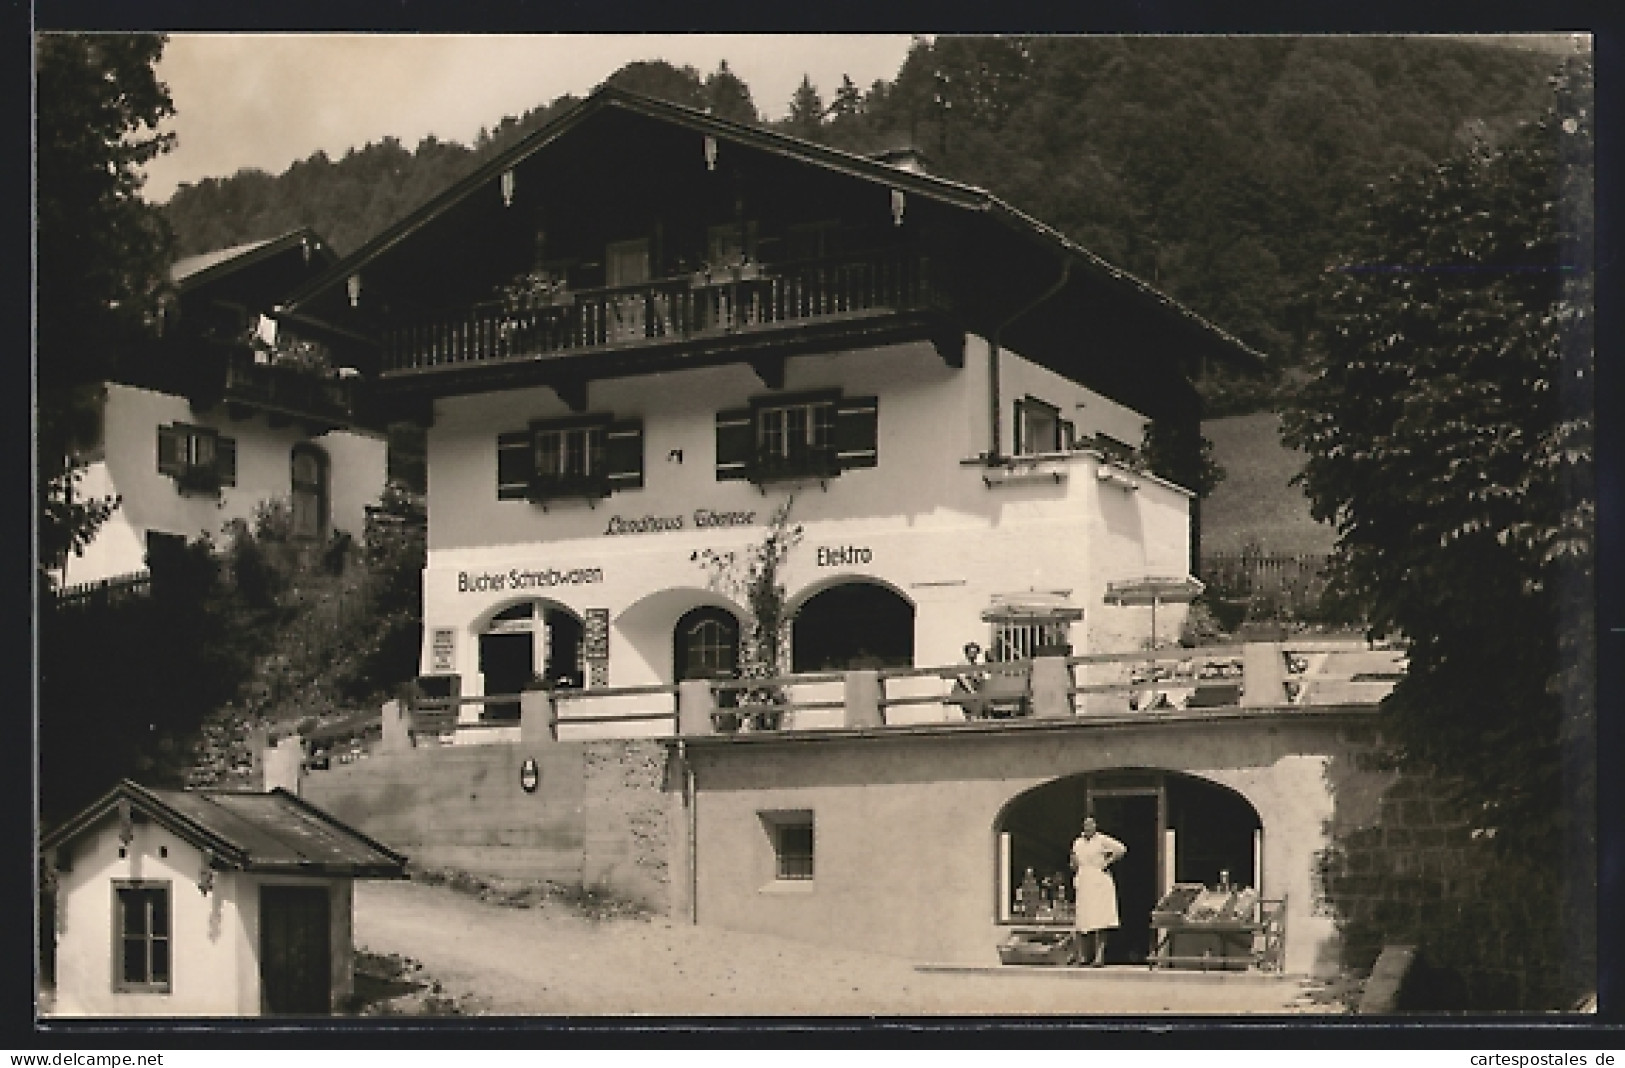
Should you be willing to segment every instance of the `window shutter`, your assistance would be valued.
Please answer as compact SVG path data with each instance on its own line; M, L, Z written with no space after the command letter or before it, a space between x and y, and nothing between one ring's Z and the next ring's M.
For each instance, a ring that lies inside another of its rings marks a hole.
M235 486L237 482L237 444L234 438L222 437L216 439L216 451L215 468L218 480L222 486Z
M736 480L748 478L755 449L755 422L752 410L748 408L718 412L716 416L716 480Z
M611 424L605 431L605 470L611 490L638 489L643 487L644 467L643 426L640 420L633 420Z
M876 467L878 460L878 403L876 397L855 397L839 400L836 407L835 443L839 465L843 469Z
M158 426L157 431L157 465L159 473L178 477L183 473L186 466L186 436L184 431L172 426Z
M533 470L533 434L529 430L497 435L497 496L499 500L523 500L528 497Z

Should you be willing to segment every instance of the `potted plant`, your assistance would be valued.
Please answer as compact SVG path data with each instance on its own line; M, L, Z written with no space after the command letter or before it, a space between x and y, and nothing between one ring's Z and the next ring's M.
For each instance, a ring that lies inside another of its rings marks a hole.
M779 730L788 698L779 679L787 651L786 591L781 576L790 552L802 540L803 527L789 524L793 495L774 511L763 540L740 553L708 549L696 552L692 558L710 573L709 585L744 607L740 638L739 677L757 683L737 690L737 709L718 710L718 729L739 728L748 723L754 730Z

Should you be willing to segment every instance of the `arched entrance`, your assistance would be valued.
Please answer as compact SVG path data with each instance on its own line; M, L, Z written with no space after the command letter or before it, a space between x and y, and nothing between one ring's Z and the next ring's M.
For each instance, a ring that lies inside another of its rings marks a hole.
M1125 843L1129 852L1111 868L1117 888L1120 926L1108 941L1108 960L1117 963L1143 963L1151 946L1150 910L1175 882L1216 885L1225 877L1234 885L1262 889L1262 824L1256 809L1237 792L1196 776L1148 769L1121 769L1069 776L1038 786L1012 799L997 820L1000 922L1071 924L1070 848L1085 815L1094 815L1101 831ZM1030 867L1050 907L1039 916L1017 911L1016 895Z
M293 446L290 461L292 532L295 537L319 540L325 536L329 513L329 469L328 458L323 450L307 442Z
M479 669L483 676L485 696L516 695L537 674L557 687L580 688L584 681L581 619L569 609L545 600L516 603L494 614L479 637ZM486 702L482 718L490 720L513 720L519 717L519 702Z
M673 629L673 661L675 681L733 677L737 672L739 652L739 622L731 612L715 606L700 606L689 611L679 618Z
M854 579L830 587L808 598L795 613L792 628L792 669L797 672L839 670L860 667L912 666L914 655L914 606L906 598L882 584Z

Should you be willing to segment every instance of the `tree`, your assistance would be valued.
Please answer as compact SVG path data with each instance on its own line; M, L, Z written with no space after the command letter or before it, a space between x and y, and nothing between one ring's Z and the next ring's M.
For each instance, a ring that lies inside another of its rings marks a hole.
M748 87L729 67L726 60L721 60L716 71L706 77L704 87L707 109L717 117L753 125L759 123L759 116Z
M1545 1004L1562 988L1584 990L1594 948L1594 885L1595 711L1591 590L1595 496L1592 467L1591 87L1589 66L1576 61L1559 81L1558 107L1495 151L1479 151L1397 177L1372 198L1358 243L1326 281L1320 308L1324 353L1286 425L1285 441L1309 454L1303 478L1316 517L1338 526L1332 589L1363 609L1374 630L1404 638L1409 668L1383 707L1383 733L1392 761L1444 785L1499 850L1505 870L1541 873L1523 882L1547 896L1528 905L1560 914L1578 949L1566 958L1572 973L1538 988Z
M804 74L803 79L791 98L788 115L784 125L786 132L803 139L815 141L822 140L825 109L821 96L808 75Z
M156 132L158 124L174 111L167 90L153 73L165 39L148 35L46 34L37 39L37 363L41 559L48 562L83 547L118 502L77 500L74 491L80 467L70 456L75 443L96 436L97 397L91 391L108 374L121 350L153 332L165 287L170 245L169 230L160 213L140 198L143 165L172 146L173 134Z
M701 110L707 106L706 92L698 71L691 66L676 67L663 60L629 62L606 79L607 85Z

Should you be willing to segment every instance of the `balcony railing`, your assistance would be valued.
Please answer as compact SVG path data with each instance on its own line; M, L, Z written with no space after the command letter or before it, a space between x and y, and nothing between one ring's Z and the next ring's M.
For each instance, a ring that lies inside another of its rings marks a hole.
M350 423L353 413L352 399L347 383L335 378L323 377L309 371L254 361L251 351L232 352L227 359L224 400L289 416L310 418L342 424Z
M924 256L898 251L841 258L765 265L750 264L669 278L638 285L557 293L535 305L517 309L504 302L487 303L388 329L382 334L384 375L610 346L666 343L779 325L798 324L876 312L918 310L938 303Z

